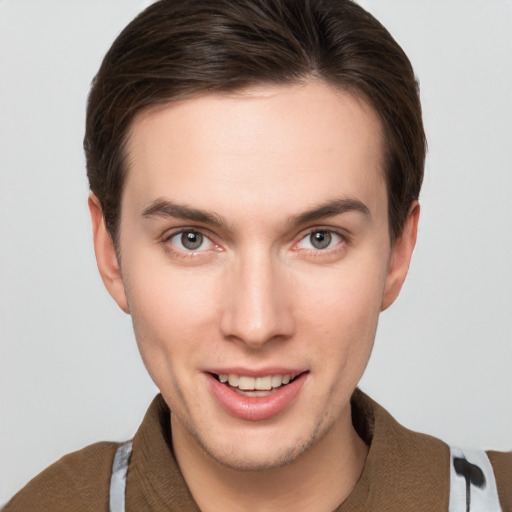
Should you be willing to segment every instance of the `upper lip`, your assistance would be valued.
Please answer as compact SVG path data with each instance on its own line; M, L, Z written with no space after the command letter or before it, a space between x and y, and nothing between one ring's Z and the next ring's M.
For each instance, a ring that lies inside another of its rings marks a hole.
M204 372L219 375L230 375L230 374L254 377L262 377L276 375L289 375L293 378L308 370L302 369L281 367L277 366L267 367L259 369L235 366L232 367L212 368L206 370Z

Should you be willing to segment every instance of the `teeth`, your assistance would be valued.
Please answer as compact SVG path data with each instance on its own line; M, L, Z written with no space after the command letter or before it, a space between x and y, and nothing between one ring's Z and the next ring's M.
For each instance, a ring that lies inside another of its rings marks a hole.
M273 388L278 387L282 384L282 375L273 375L271 379L271 385Z
M239 376L232 374L231 373L228 377L228 381L230 385L234 387L238 387L239 383Z
M265 377L259 377L255 379L255 389L258 390L268 390L272 389L272 378L271 376L267 376Z
M268 391L274 388L277 388L290 382L292 377L290 374L284 375L270 375L262 377L257 377L255 378L250 376L231 374L222 374L218 375L220 383L229 383L230 386L239 388L240 390L249 391Z
M255 379L252 377L244 376L240 376L239 378L239 382L238 387L242 390L254 390L255 388Z

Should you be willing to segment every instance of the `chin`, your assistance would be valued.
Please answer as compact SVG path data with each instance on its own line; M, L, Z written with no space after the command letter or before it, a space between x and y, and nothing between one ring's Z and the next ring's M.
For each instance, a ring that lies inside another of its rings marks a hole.
M260 432L256 435L252 436L247 432L234 435L220 443L216 440L203 439L196 437L197 441L201 444L203 449L214 461L223 466L238 471L258 471L275 469L286 466L295 462L319 441L329 429L328 425L320 424L315 426L309 431L295 432L294 436L273 432ZM237 441L233 444L233 438Z
M226 453L217 453L212 450L206 450L210 457L219 464L227 468L238 471L257 471L270 470L289 465L295 461L308 449L309 446L293 446L289 448L285 448L281 447L277 450L271 450L259 449L255 446L256 450L239 449L238 447L233 447L233 451Z

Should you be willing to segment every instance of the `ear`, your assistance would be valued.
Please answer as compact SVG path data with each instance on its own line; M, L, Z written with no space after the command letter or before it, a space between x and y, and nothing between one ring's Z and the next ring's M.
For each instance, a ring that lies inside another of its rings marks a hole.
M416 243L417 231L420 209L419 203L415 200L410 209L402 233L395 241L392 248L388 271L383 298L381 306L381 311L385 310L395 301L398 296L406 277L414 248Z
M93 239L97 265L104 284L109 293L119 306L125 313L129 313L129 308L126 296L120 268L113 241L106 227L100 202L96 196L91 193L88 200L88 204L91 218L93 233Z

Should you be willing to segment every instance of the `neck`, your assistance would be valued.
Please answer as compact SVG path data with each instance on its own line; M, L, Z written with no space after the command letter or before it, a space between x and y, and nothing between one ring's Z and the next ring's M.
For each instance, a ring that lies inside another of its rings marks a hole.
M364 466L368 448L353 429L350 412L342 418L319 440L312 447L291 463L284 466L260 471L242 471L221 465L206 453L175 418L171 417L174 450L178 463L192 495L202 512L231 512L243 510L249 512L269 512L278 511L331 512L346 499L355 486Z

